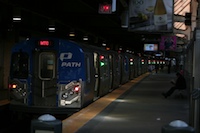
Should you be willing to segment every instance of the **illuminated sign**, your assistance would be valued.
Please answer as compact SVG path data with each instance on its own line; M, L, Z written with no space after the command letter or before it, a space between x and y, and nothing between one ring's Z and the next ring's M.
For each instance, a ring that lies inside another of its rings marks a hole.
M149 43L151 44L144 44L144 51L158 51L158 44L153 44Z
M168 51L172 51L176 50L177 40L176 36L161 36L161 40L159 49L161 50Z
M129 31L138 31L145 32L143 31L150 32L159 32L157 33L164 32L173 32L173 13L174 9L173 7L174 3L173 0L133 0L129 0L129 27L128 25Z
M40 41L39 44L41 46L49 46L50 45L49 41Z
M38 46L43 47L48 47L53 45L53 42L49 40L39 40L38 42Z
M112 5L110 4L105 3L107 4L99 4L99 13L102 14L111 14L112 12Z

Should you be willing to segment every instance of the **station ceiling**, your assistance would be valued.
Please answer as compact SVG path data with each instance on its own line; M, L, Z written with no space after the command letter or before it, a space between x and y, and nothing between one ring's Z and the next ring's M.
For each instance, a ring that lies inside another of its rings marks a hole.
M23 29L41 30L45 30L44 27L46 27L49 22L55 21L58 26L59 33L64 35L71 30L77 30L82 31L82 34L87 34L93 37L95 36L94 41L95 42L99 41L100 39L104 40L108 43L113 47L117 46L118 47L122 46L123 47L135 51L141 51L143 43L144 38L152 39L156 39L161 36L158 34L143 34L139 33L131 32L126 28L121 28L122 18L122 12L127 8L126 6L127 0L117 0L117 4L116 11L111 14L98 14L99 3L103 3L103 0L61 0L57 1L43 0L0 0L1 4L4 9L1 8L0 10L4 12L4 15L1 14L3 19L6 18L9 22L8 16L17 13L16 9L20 10L25 17L26 18L22 18L23 23L19 27ZM12 10L10 9L12 6Z

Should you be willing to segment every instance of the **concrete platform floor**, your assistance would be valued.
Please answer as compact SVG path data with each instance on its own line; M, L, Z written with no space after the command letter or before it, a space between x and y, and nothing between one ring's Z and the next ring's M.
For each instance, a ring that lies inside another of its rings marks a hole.
M176 77L175 73L158 72L158 73L153 72L151 73L146 73L123 85L119 88L110 93L104 97L101 98L87 107L78 112L74 114L68 118L62 121L63 125L63 133L127 133L161 133L161 129L164 125L168 124L172 121L177 120L181 120L187 123L189 122L189 101L186 93L184 98L178 97L177 91L171 96L166 99L161 94L169 89L173 85L169 82Z

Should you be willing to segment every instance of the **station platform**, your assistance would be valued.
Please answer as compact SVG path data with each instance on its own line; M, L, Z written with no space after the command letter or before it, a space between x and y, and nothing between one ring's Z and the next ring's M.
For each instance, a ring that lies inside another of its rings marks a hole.
M177 92L174 92L170 97L166 98L162 97L162 92L167 91L172 85L170 82L171 80L176 78L175 71L169 74L165 71L158 71L158 73L152 72L146 73L140 76L121 86L107 95L99 99L93 103L78 112L63 120L62 121L62 132L65 133L129 133L161 133L161 129L164 125L168 124L172 121L176 120L180 120L189 123L189 102L187 94L183 97L179 97Z

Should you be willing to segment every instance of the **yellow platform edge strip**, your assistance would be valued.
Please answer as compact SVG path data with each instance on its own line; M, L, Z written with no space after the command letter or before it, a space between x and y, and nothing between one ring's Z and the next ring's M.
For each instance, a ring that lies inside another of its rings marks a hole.
M115 100L125 92L131 88L134 85L144 78L150 74L148 73L146 73L130 81L116 89L110 93L109 93L103 97L102 97L96 101L86 107L82 109L78 112L75 113L69 117L62 121L62 132L65 133L74 133L81 127L98 114L104 109L112 102Z

